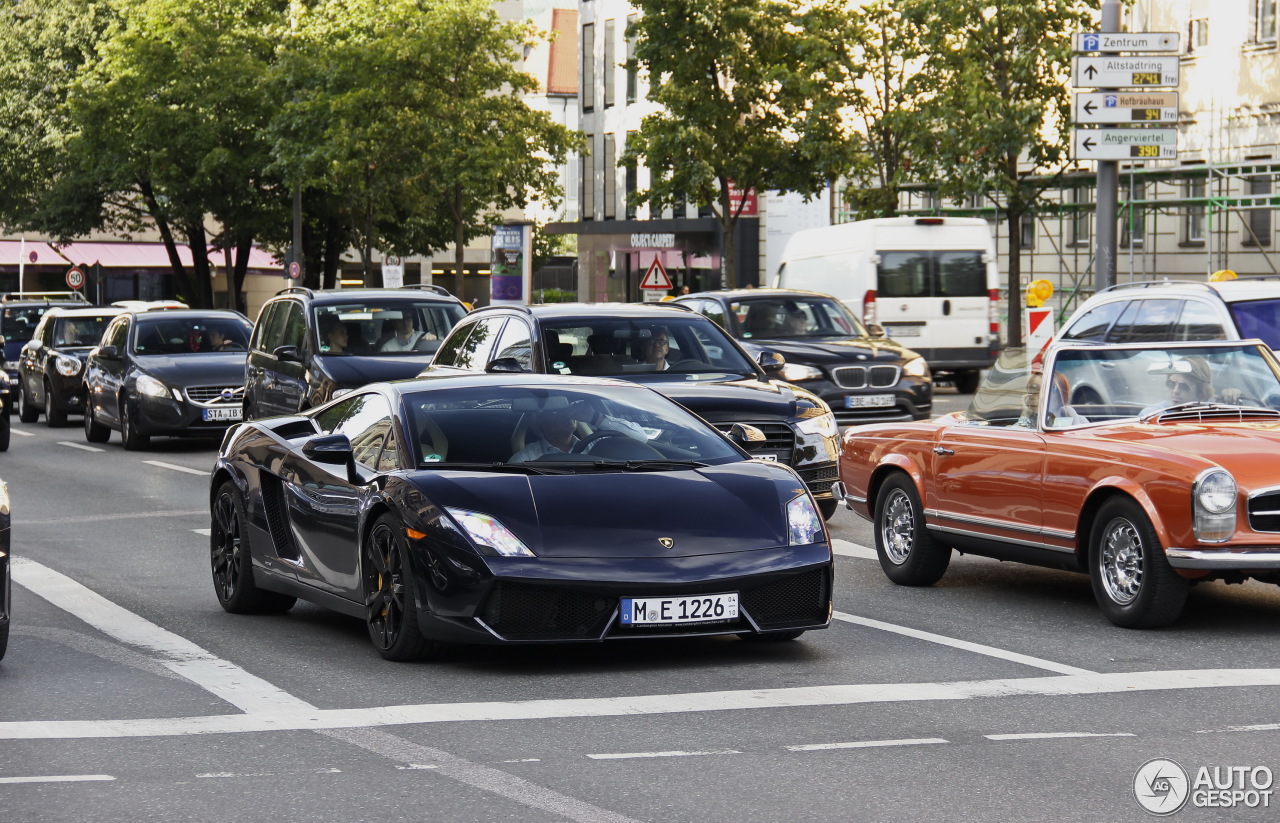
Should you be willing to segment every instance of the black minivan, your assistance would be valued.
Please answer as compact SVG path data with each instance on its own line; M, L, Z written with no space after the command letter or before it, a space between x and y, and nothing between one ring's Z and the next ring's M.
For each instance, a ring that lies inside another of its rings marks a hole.
M440 287L426 286L397 289L356 289L328 291L294 287L283 290L265 304L254 327L246 363L244 407L245 419L296 413L318 405L368 383L410 378L429 365L442 340L467 311L463 303Z

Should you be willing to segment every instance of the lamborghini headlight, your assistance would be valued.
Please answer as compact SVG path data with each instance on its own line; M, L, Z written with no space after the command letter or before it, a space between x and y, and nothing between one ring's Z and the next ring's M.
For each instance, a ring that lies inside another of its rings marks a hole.
M789 533L789 545L807 545L817 542L825 536L824 523L813 503L811 496L807 494L803 494L789 501L786 508Z
M926 361L923 357L917 357L904 364L903 369L903 373L908 376L919 378L929 377L930 373L930 369Z
M55 366L57 373L65 377L74 377L79 374L82 365L80 360L76 358L63 355L57 355L55 359Z
M838 436L839 430L835 417L831 412L827 411L820 415L799 420L796 425L799 430L807 434L834 437Z
M507 557L535 557L534 553L517 537L492 515L461 509L446 507L446 511L463 530L477 545L491 549L499 555Z
M1236 518L1237 486L1231 474L1222 468L1214 468L1201 472L1192 485L1193 522L1196 539L1207 542L1221 542L1229 539L1234 531Z
M136 388L139 394L152 397L181 399L175 392L171 393L170 389L164 383L157 379L148 375L142 375L137 378L136 384Z
M782 380L790 382L797 382L822 379L824 375L820 369L810 366L791 363L786 363L782 368L779 374Z

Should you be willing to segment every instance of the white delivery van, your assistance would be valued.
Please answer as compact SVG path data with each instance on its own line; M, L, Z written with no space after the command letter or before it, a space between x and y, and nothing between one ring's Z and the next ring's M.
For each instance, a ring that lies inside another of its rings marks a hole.
M970 393L978 387L979 371L994 364L999 344L998 317L999 275L991 229L985 219L957 217L893 217L859 221L795 232L785 246L775 285L784 288L801 288L835 295L863 317L865 323L881 325L890 336L924 356L934 373L950 375L961 392Z

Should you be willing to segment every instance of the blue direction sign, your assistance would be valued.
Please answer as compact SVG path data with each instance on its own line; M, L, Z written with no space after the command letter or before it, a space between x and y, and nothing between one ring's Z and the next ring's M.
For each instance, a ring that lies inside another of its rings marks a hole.
M1129 124L1178 122L1179 93L1175 92L1114 91L1104 92L1076 93L1074 97L1074 122L1080 124Z
M1120 56L1074 57L1073 85L1077 87L1111 88L1116 87L1178 87L1180 76L1180 59L1177 55L1169 56L1152 55L1148 56Z
M1180 48L1180 34L1175 32L1080 32L1074 35L1074 50L1078 52L1178 52Z
M1127 160L1150 159L1177 159L1177 130L1173 128L1143 129L1124 128L1075 129L1073 144L1073 160Z

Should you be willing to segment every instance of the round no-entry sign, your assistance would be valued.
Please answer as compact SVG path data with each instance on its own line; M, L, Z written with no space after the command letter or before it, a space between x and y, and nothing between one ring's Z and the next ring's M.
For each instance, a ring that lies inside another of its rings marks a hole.
M66 273L66 283L70 288L78 290L84 285L85 277L84 271L77 267L73 267Z

